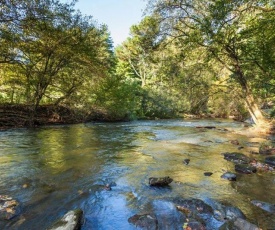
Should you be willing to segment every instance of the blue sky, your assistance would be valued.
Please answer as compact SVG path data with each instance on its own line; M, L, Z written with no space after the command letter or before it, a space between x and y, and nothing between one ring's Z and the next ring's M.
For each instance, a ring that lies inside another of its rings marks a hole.
M111 34L111 36L114 42L114 46L118 45L126 39L129 35L129 30L132 25L140 22L146 5L146 1L142 0L78 0L76 5L76 9L79 9L82 13L86 15L90 15L101 24L103 23L107 25Z

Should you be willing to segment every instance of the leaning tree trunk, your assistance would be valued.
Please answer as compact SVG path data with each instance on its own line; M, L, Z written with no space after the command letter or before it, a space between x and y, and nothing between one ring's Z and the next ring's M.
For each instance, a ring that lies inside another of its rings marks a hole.
M245 102L248 110L252 118L253 122L257 125L263 125L266 121L266 120L258 106L251 92L246 92L245 95Z
M239 66L235 66L235 71L236 69L235 75L236 73L237 80L241 87L242 88L244 100L247 108L255 125L256 126L261 129L266 129L268 125L268 121L264 116L262 112L259 108L254 97L251 89L240 67Z

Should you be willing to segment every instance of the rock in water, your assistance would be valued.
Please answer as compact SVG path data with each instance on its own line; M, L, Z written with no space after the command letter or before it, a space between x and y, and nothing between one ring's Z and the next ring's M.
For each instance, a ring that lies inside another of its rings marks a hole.
M19 214L20 212L20 207L19 202L13 199L13 198L6 195L0 195L0 221L3 220L9 220L13 218Z
M190 159L184 159L183 162L185 165L188 165L190 161Z
M271 204L269 203L256 200L252 200L251 203L260 208L270 213L275 213L275 204Z
M128 222L134 225L139 228L144 229L158 229L158 222L154 214L149 214L143 214L139 215L137 214L133 216L128 219Z
M271 166L275 166L275 156L269 156L271 157L266 157L265 159L265 163L271 165Z
M235 165L235 171L241 173L245 174L249 174L256 173L257 170L256 167L246 164L239 164Z
M82 219L83 213L83 211L79 209L71 211L70 211L64 215L61 219L54 224L53 227L50 228L50 230L79 230L81 226Z
M239 141L237 140L231 140L230 143L234 145L239 145Z
M239 218L236 219L231 221L229 221L227 222L218 229L221 230L229 230L233 229L240 230L238 229L247 230L262 230L255 225L243 219Z
M230 181L236 181L237 176L236 175L236 174L229 172L224 173L221 177L221 178L226 179Z
M206 176L210 176L214 173L210 172L204 172L204 175Z
M227 153L223 153L224 157L224 159L225 159L232 162L240 164L246 164L250 162L251 161L250 158L245 155L241 153L233 152L232 153L226 152Z
M265 142L261 144L259 148L259 153L263 155L270 155L275 154L275 148L274 143L270 142Z
M172 182L174 180L168 176L169 177L163 177L157 178L153 177L149 178L149 185L152 186L166 186Z

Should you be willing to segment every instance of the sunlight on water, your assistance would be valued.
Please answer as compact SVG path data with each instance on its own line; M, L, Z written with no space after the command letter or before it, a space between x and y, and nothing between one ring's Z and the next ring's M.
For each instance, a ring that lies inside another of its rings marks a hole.
M244 129L241 123L224 120L196 120L192 121L174 120L161 120L157 121L139 121L124 123L94 123L66 126L48 127L26 130L27 129L0 132L0 188L1 194L6 194L15 198L22 204L22 214L9 222L0 223L0 229L46 229L58 218L69 210L79 207L83 209L85 214L85 223L81 229L136 229L128 222L128 218L140 211L148 209L148 204L158 199L181 197L185 198L214 199L226 202L241 209L245 213L249 220L265 228L275 225L274 220L274 215L266 213L251 204L250 200L256 199L274 203L275 195L275 184L274 173L259 172L252 175L238 175L238 179L235 183L220 178L225 171L234 171L234 165L230 162L224 160L222 153L227 152L240 152L254 158L264 159L259 155L251 155L249 151L257 151L260 144L266 140L260 137L249 137L233 132ZM170 176L174 180L169 187L161 189L148 186L148 177L161 177ZM156 201L151 208L159 208L170 204ZM230 140L237 140L241 142L239 146L231 144ZM112 184L112 191L105 190L106 184ZM215 126L217 129L204 129L203 126ZM205 172L213 172L210 177L203 176ZM191 160L188 165L183 163L184 158ZM242 145L244 149L237 149Z

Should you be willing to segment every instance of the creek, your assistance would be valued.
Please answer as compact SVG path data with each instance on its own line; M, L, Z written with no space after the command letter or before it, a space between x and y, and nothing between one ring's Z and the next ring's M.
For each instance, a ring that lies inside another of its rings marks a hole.
M92 123L73 125L54 126L4 131L0 132L0 195L8 195L19 201L22 207L19 216L7 221L0 221L0 229L47 229L54 222L70 210L80 208L84 211L84 221L82 229L86 230L91 229L137 229L128 222L128 218L148 208L147 204L152 201L175 197L194 198L205 200L210 198L240 208L249 221L264 229L275 228L275 214L269 213L251 204L250 200L259 200L271 203L275 202L275 172L259 172L248 175L238 174L238 181L230 181L220 178L225 171L234 171L234 164L223 159L223 152L239 152L256 159L263 160L263 156L250 154L251 151L258 151L260 144L266 140L259 136L245 135L238 132L248 129L241 123L229 120L157 120L155 121L136 121L124 123ZM148 183L149 177L166 177L174 178L169 187L161 188L150 187ZM103 189L107 183L112 185L112 190ZM204 126L215 126L215 129L197 128ZM232 144L230 140L238 140L239 146ZM183 159L191 159L188 165L183 163ZM212 172L212 176L205 176L204 172ZM245 148L238 149L241 146Z

